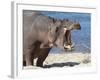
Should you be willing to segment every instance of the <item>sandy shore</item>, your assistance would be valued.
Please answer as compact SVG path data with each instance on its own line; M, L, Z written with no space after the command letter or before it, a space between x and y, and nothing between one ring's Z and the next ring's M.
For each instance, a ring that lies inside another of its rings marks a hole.
M81 53L62 53L58 54L49 54L45 61L44 62L44 69L47 68L53 68L57 67L55 68L60 67L58 68L63 67L72 67L76 66L79 67L90 66L91 64L90 65L91 61L91 54L89 53L83 53L85 54ZM37 69L41 67L36 67L35 65L33 66L24 67L24 69ZM36 60L35 58L34 62L36 63L37 58Z

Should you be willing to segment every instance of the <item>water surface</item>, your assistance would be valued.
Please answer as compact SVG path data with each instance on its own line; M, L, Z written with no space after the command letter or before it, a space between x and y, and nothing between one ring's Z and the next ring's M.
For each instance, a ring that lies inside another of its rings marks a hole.
M72 41L75 45L74 50L70 52L77 52L90 53L91 49L91 14L89 13L77 13L73 12L75 13L71 12L43 12L41 13L47 16L53 17L54 18L63 20L64 19L68 19L72 21L79 22L81 26L81 30L73 30L72 33ZM52 52L52 51L56 53L58 53L60 50L58 48L54 48L50 51Z

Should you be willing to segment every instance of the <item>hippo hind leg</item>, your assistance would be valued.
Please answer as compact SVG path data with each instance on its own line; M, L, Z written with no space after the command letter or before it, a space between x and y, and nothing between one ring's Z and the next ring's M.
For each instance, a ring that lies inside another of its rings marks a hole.
M41 67L43 67L43 63L44 61L48 55L49 54L50 48L45 48L47 49L40 49L40 53L41 52L39 56L38 57L37 61L36 66Z
M23 65L28 66L33 65L33 57L31 52L33 51L29 50L28 51L25 56L25 61L23 61Z
M26 66L26 61L23 61L23 66Z

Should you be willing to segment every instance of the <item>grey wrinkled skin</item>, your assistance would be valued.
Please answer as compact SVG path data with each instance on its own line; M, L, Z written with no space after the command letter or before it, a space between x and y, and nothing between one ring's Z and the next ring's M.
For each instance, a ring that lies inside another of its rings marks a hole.
M45 16L39 13L40 12L27 11L23 11L23 65L28 66L30 65L34 65L34 61L33 63L34 58L38 58L37 61L36 65L42 67L43 65L44 60L45 60L48 55L49 52L53 46L56 46L62 49L64 49L64 43L67 42L68 44L71 43L71 35L69 33L71 32L65 33L67 32L63 29L66 28L67 28L67 30L79 29L79 27L81 25L71 22L66 21L68 20L62 20L64 21L54 19L50 17ZM70 26L69 24L70 22ZM78 27L76 27L77 25Z
M53 43L57 40L61 38L58 38L59 36L63 34L64 36L63 30L64 30L61 26L61 21L59 20L54 20L54 19L43 15L39 13L33 12L32 13L27 15L24 13L23 16L23 61L27 63L26 64L27 66L32 65L33 65L33 58L32 56L34 51L33 51L35 47L34 45L37 41L41 43L40 46L42 47L46 46L51 47L53 46ZM60 44L56 43L57 46L60 46ZM62 34L61 32L62 30ZM52 46L50 46L51 44Z

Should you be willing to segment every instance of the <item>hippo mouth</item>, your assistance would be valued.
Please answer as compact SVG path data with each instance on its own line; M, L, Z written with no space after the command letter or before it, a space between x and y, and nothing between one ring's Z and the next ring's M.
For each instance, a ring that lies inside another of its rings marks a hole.
M74 44L68 44L64 43L64 49L66 49L70 51L71 50L74 48Z

